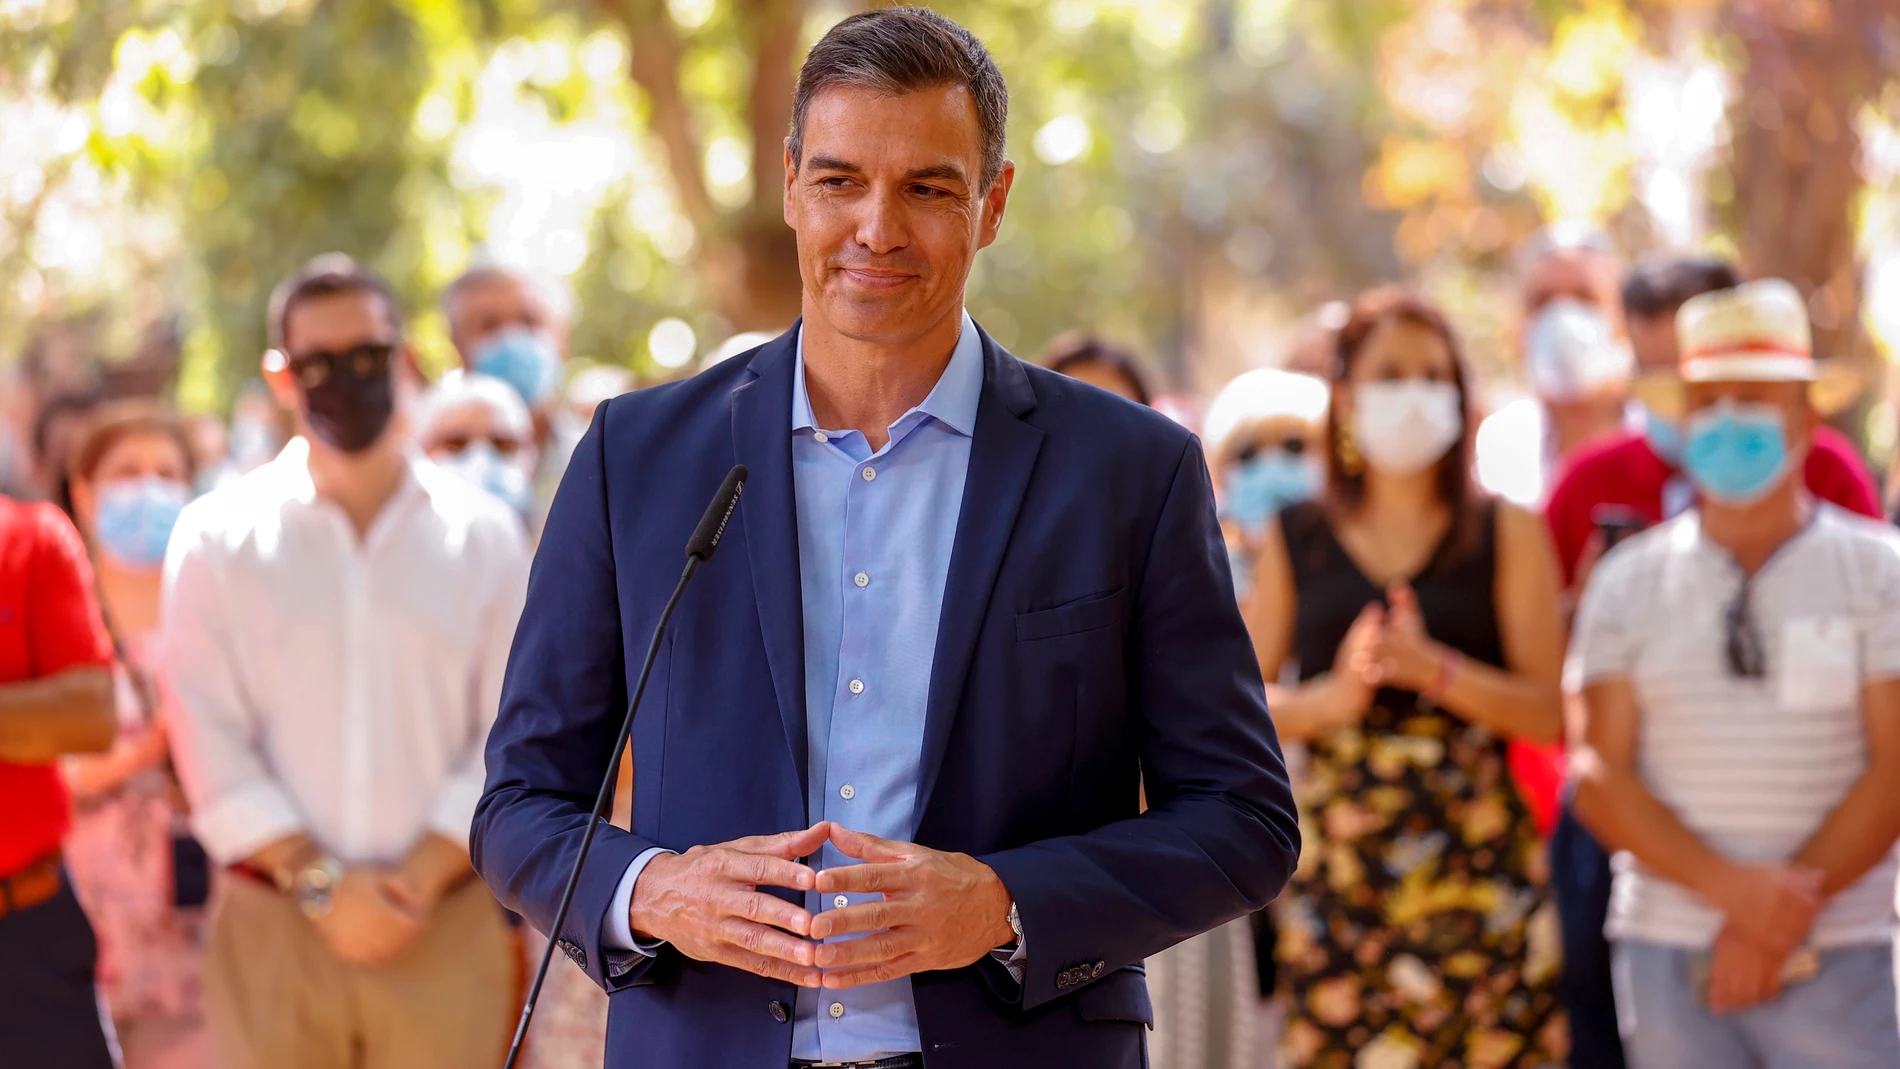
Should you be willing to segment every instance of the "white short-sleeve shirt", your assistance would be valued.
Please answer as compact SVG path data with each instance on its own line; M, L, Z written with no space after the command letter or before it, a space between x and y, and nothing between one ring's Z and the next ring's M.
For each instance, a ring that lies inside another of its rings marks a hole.
M1741 679L1728 668L1725 615L1743 585L1744 575L1729 553L1706 538L1693 510L1619 545L1595 570L1580 606L1566 676L1573 689L1618 676L1631 681L1640 714L1637 769L1644 786L1710 848L1738 862L1756 863L1790 859L1814 835L1862 774L1868 758L1859 692L1868 681L1900 676L1900 531L1822 502L1808 525L1780 548L1749 581L1749 612L1766 653L1766 677ZM1627 853L1615 857L1609 937L1696 949L1710 945L1723 922L1719 913L1685 888L1663 879ZM1826 905L1810 939L1818 947L1887 942L1894 934L1896 865L1892 854Z

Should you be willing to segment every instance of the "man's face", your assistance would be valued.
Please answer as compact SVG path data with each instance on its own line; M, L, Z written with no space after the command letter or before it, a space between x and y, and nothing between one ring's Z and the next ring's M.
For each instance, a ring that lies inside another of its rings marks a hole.
M1014 171L1008 164L987 191L982 188L983 148L974 100L963 86L950 86L891 96L856 87L837 87L821 92L810 101L803 130L803 160L794 160L787 149L784 219L796 232L807 314L819 316L837 333L862 341L896 345L919 335L961 309L965 280L977 251L995 241Z
M310 364L344 357L367 345L388 347L388 373L395 377L398 409L414 383L410 377L410 354L403 346L383 298L369 291L347 291L302 299L293 305L284 322L282 362L267 359L264 373L279 404L304 416L310 411L305 385L319 373L307 371Z
M1632 315L1626 322L1628 337L1639 369L1644 372L1673 372L1677 369L1679 354L1675 329L1675 310L1671 309L1657 316Z
M487 341L508 328L519 327L552 335L558 347L565 344L564 332L546 301L533 286L511 276L497 276L467 285L457 295L452 306L449 326L452 341L465 363L469 363Z
M1559 298L1570 298L1598 307L1615 325L1621 322L1620 296L1618 290L1616 264L1608 254L1585 248L1553 250L1540 256L1526 267L1521 286L1524 319L1527 323L1547 304Z

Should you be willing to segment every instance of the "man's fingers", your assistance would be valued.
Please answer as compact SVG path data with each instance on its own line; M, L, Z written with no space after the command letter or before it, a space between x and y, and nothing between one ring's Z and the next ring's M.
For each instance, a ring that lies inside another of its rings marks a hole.
M826 970L893 960L914 952L924 939L916 929L899 929L862 937L819 944L812 960L815 965Z
M764 854L789 860L807 856L823 845L829 836L832 828L831 822L821 821L809 828L766 835L742 837L725 844L731 850L747 853Z
M825 869L818 873L816 879L817 889L820 893L829 894L840 892L873 893L890 893L908 889L909 882L905 865L892 864L864 864Z
M825 911L812 919L809 935L815 940L827 939L838 935L880 931L895 927L900 923L899 918L908 916L910 911L901 904L888 901L873 901L866 903Z
M822 973L814 967L798 965L779 959L761 955L729 946L720 957L718 963L768 978L789 982L801 987L816 988L822 984Z
M811 890L815 885L814 872L807 866L762 852L756 853L729 850L720 852L720 872L729 878L754 886L770 886L802 891Z
M727 905L728 915L760 924L769 925L800 936L812 935L813 918L805 909L769 894L754 892L738 892Z
M911 844L901 843L845 828L834 823L831 827L830 842L847 856L862 861L878 862L903 860L913 856L915 849Z
M909 954L890 960L823 972L822 977L823 986L828 989L844 989L897 979L926 969L929 965L919 954Z
M815 964L815 945L774 928L729 915L719 925L719 935L729 945L739 950L758 956L771 958L799 966L811 966Z

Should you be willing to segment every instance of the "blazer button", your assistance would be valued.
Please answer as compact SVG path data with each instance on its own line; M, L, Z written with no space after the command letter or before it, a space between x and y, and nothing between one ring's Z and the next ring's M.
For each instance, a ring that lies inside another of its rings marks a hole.
M1091 978L1098 978L1102 976L1106 969L1106 963L1103 961L1099 961L1094 964L1092 969Z
M783 1001L773 1000L768 1005L768 1010L775 1021L782 1024L789 1020L789 1011L787 1006Z

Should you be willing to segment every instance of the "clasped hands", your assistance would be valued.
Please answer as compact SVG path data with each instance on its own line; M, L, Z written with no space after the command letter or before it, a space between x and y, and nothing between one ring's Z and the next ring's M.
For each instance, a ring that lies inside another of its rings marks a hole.
M628 918L636 938L666 941L687 956L812 988L850 988L922 972L965 967L1015 938L1007 919L1012 897L994 871L973 857L880 838L822 821L808 829L691 848L683 853L656 855L636 880ZM833 894L881 894L883 898L813 913L760 889L770 887ZM827 842L859 864L815 871L798 860L815 854ZM859 937L827 942L842 935Z
M1823 903L1820 872L1784 863L1741 867L1720 877L1715 905L1723 912L1726 920L1710 952L1707 1004L1713 1014L1736 1012L1779 996L1788 962L1806 938Z
M1385 604L1369 602L1357 616L1337 650L1333 667L1325 682L1332 699L1329 711L1333 721L1344 724L1356 721L1366 713L1379 686L1393 686L1421 693L1428 691L1439 679L1448 652L1428 635L1415 592L1403 580L1388 585Z

